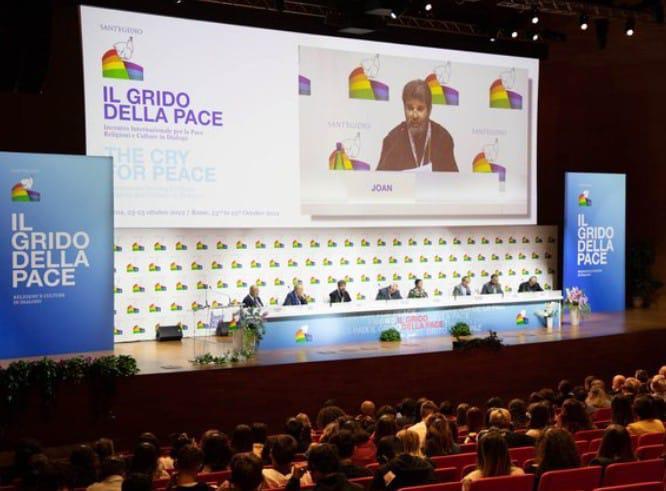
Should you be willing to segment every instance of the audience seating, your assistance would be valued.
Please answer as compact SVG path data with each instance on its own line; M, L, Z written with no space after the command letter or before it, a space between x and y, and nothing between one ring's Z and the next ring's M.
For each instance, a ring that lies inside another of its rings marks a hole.
M592 417L592 421L596 423L600 421L605 421L610 420L612 413L612 412L611 408L600 408L595 411L591 416Z
M597 453L596 451L590 451L592 452L587 452L581 455L581 464L582 466L586 466L596 457Z
M369 477L365 477L350 479L349 481L360 486L365 490L368 491L371 487L372 482L373 480L373 476L367 476Z
M473 464L469 464L464 466L460 474L460 478L462 479L466 476L478 468L477 462Z
M602 438L596 438L592 440L589 442L588 452L595 452L599 449L601 444Z
M466 453L475 452L476 450L476 443L470 443L466 444L463 444L459 445L460 453Z
M534 458L536 455L536 449L533 445L528 447L524 447L510 448L509 453L512 461L516 461L516 466L521 467L523 466L526 460Z
M534 484L534 476L529 474L525 475L495 477L478 480L471 482L470 491L532 491Z
M601 421L595 421L595 427L596 425L598 429L605 429L611 424L611 420L605 420Z
M660 482L644 482L646 483L641 483L618 486L606 487L601 488L597 488L593 491L664 491L664 483Z
M659 445L651 445L637 448L636 455L639 460L648 460L660 458L664 452L664 443Z
M367 465L365 467L374 472L378 469L379 465L379 463L375 462Z
M539 482L538 491L592 491L600 485L602 468L597 466L585 467L573 469L561 470L545 472L541 477Z
M440 483L428 485L408 487L403 488L399 491L461 491L462 487L461 483L457 481L453 482L445 483Z
M662 444L663 446L665 442L665 433L651 433L649 434L640 435L638 439L637 447Z
M595 429L593 430L585 430L576 432L574 436L576 441L584 441L588 442L594 439L603 437L604 430L600 429Z
M576 442L575 442L578 454L581 455L586 452L588 451L589 445L589 441L587 440L576 440Z
M638 435L630 435L630 436L632 443L632 447L634 450L637 449L638 445Z
M649 460L634 462L612 464L607 466L605 470L602 482L603 486L615 486L650 481L658 481L663 479L665 467L665 463L663 459Z
M458 470L454 467L441 467L443 468L438 468L434 471L437 479L439 483L445 483L449 482L456 481L458 476Z
M435 468L446 467L455 467L458 472L457 478L460 479L460 474L465 466L471 464L476 464L477 460L476 457L476 453L467 453L463 454L457 454L445 456L441 456L430 458Z
M202 473L198 476L200 482L212 483L217 484L225 481L230 479L231 475L231 470L224 470L222 471L207 473Z

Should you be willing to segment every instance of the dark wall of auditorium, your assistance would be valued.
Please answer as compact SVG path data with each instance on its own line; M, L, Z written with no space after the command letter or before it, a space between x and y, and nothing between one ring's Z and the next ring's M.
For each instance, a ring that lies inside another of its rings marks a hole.
M621 32L621 25L611 24L607 48L598 50L593 33L578 32L572 19L553 19L545 20L567 32L568 41L549 44L549 55L541 64L538 134L538 220L540 224L562 224L563 206L563 179L565 171L619 172L628 174L628 240L630 244L640 239L648 239L658 250L656 270L659 277L666 279L666 165L666 125L663 81L666 77L666 52L663 48L665 39L664 26L640 26L634 39L626 38ZM0 92L0 150L58 153L85 153L81 51L77 8L69 4L54 8L50 21L52 27L49 64L41 94ZM452 47L443 42L441 47Z

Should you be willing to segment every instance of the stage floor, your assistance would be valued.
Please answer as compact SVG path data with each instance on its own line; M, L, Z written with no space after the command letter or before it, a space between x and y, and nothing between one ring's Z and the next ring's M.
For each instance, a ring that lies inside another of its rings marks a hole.
M256 357L248 361L233 363L218 368L233 368L309 362L330 361L374 357L404 355L448 351L452 351L452 338L448 336L404 340L398 343L369 342L353 345L341 345L330 347L313 347L301 346L297 348L258 352ZM564 340L616 335L666 327L666 311L656 310L632 310L624 312L611 314L593 314L577 327L564 323L562 328L549 329L542 327L536 327L512 330L499 333L506 346L560 341ZM206 337L195 340L187 337L180 342L162 342L146 341L130 343L119 343L115 345L115 354L126 354L135 356L142 374L148 374L209 369L193 366L191 361L197 353L208 351L214 353L219 350L214 344L221 343L231 343L229 338Z

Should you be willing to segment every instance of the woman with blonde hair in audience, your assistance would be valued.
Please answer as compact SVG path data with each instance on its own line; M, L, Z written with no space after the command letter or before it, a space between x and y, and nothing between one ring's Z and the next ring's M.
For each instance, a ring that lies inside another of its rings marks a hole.
M585 402L588 407L594 410L602 409L606 409L611 407L611 401L603 388L603 387L593 385L591 389Z
M477 446L477 458L478 468L463 478L463 490L468 491L473 481L493 477L523 475L525 471L512 465L509 448L502 432L493 428L484 433L479 439Z
M371 487L373 489L384 489L397 490L401 488L435 483L437 481L432 464L422 456L419 446L420 441L417 433L410 430L400 430L397 435L398 444L401 448L398 455L385 465L379 467L376 472Z
M477 437L479 433L484 427L484 416L480 408L474 406L470 408L467 412L467 417L468 433L464 443L472 443L476 442Z
M662 375L655 375L651 382L651 389L653 397L666 401L666 377Z

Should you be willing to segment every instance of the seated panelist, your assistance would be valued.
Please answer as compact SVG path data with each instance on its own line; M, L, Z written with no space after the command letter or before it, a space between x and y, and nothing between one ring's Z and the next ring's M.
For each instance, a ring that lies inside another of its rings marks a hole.
M402 299L400 292L396 283L394 283L386 287L380 289L376 297L376 300L387 300Z
M472 294L470 286L470 279L467 275L461 278L461 283L455 286L453 290L453 297L462 296L468 296Z
M259 296L259 289L256 285L252 285L249 289L249 294L243 299L242 303L243 307L248 308L254 308L263 307L264 304Z
M329 299L330 303L336 303L351 302L351 298L349 293L346 289L346 283L343 279L337 282L337 287L334 291L329 294Z
M543 289L538 282L536 276L531 276L528 281L521 283L519 286L518 292L539 292L543 291Z
M503 294L502 288L499 282L499 278L497 274L492 274L489 282L484 284L482 289L481 294Z
M305 305L308 303L306 298L304 294L304 290L303 285L299 283L299 284L295 285L293 290L287 295L283 304L283 305L287 306L294 305Z
M415 287L411 289L408 293L408 298L427 298L428 294L423 287L423 279L415 279Z

